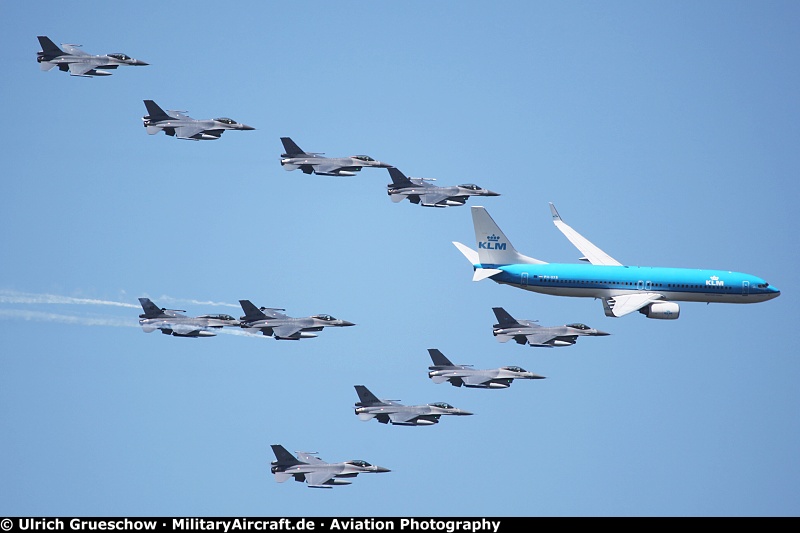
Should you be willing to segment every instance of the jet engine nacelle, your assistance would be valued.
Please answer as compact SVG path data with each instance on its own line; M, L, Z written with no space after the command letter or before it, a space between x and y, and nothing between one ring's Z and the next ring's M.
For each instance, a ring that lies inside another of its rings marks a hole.
M651 304L648 306L639 310L640 313L645 315L647 318L656 319L675 319L679 318L680 312L680 308L678 304L673 302L659 302Z
M415 421L413 425L433 425L438 423L438 421L436 420L424 419L426 418L420 418Z

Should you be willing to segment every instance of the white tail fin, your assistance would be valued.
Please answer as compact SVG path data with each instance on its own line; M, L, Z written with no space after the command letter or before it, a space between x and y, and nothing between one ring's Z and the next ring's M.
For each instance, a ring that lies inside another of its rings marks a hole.
M546 262L520 254L516 250L502 231L483 206L472 206L472 212L473 222L480 263L485 266L492 265L525 264L545 264Z

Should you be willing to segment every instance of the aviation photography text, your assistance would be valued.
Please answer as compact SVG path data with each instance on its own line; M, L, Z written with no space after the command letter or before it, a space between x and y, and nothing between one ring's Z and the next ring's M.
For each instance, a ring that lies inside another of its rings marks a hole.
M309 531L326 532L349 531L415 531L449 533L466 532L497 533L500 529L503 519L473 518L469 519L447 518L227 518L38 518L26 517L13 519L7 518L0 520L0 528L1 532L34 531L208 531L224 533L240 531Z

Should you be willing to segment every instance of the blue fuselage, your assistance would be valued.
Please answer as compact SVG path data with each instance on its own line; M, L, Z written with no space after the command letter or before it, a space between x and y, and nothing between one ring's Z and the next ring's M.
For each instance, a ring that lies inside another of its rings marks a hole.
M761 302L780 296L780 291L760 278L749 274L722 270L691 269L679 268L546 263L542 264L474 265L478 268L494 268L503 271L491 277L493 281L540 293L560 296L602 298L607 298L644 291L662 294L667 301L681 301L735 303L750 303Z

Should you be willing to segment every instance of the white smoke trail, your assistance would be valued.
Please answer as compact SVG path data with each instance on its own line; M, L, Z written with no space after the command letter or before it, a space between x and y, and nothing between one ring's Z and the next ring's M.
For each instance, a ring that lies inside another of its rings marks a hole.
M88 317L24 310L16 310L0 309L0 319L14 319L30 321L53 322L76 325L95 326L130 327L139 327L139 324L134 320L126 320L118 318L104 317Z
M90 305L103 305L130 308L138 308L138 305L120 302L96 299L79 298L50 294L37 294L0 290L0 303L25 304L67 304Z
M215 306L236 308L240 309L240 304L232 304L224 302L202 301L187 299L174 298L166 295L162 295L155 299L156 301L161 302L161 301L176 304L187 304L207 306Z

